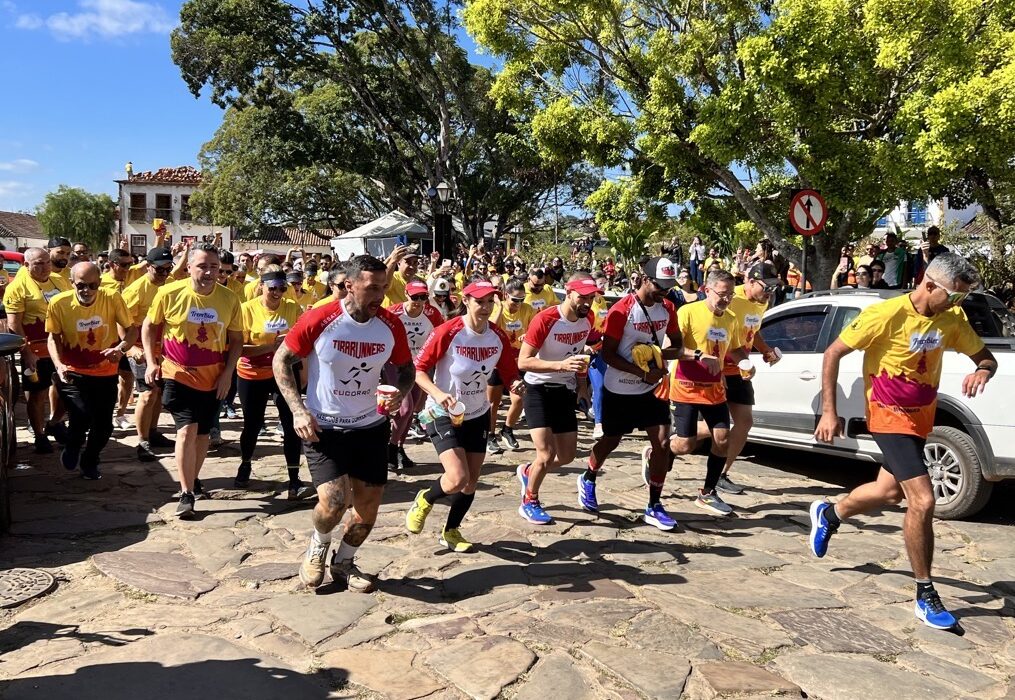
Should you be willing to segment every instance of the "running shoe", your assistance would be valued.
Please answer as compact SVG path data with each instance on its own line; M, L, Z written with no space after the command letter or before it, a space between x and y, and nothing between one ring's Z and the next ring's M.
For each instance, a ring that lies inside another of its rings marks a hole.
M527 489L529 463L523 463L516 468L516 475L521 485L521 497L524 499Z
M425 489L418 492L411 507L406 516L406 526L409 532L413 534L419 534L425 525L426 519L433 506L425 500L424 495L426 491Z
M299 572L299 577L302 583L308 587L315 588L323 582L325 571L325 560L330 543L318 543L312 536L304 557Z
M502 454L504 450L497 438L496 434L491 432L488 438L486 452L491 455Z
M315 488L300 481L291 482L288 488L288 500L302 500L310 498L316 495Z
M83 479L92 481L96 481L102 479L101 474L97 466L87 467L82 466L81 469Z
M406 437L410 439L420 440L425 439L426 435L419 423L417 419L414 419L407 433Z
M578 402L578 411L582 413L588 421L592 421L593 417L591 409L591 405L588 399L582 398Z
M398 446L397 465L398 470L410 470L415 469L416 465L414 461L410 458L409 458L404 449L404 446Z
M592 438L596 440L601 439L604 435L603 427L601 423L596 423L593 430L592 434Z
M227 406L225 410L226 418L231 419L235 419L239 416L236 410L233 406Z
M500 431L500 436L511 450L518 450L520 446L518 441L515 436L512 428L505 425L505 427Z
M194 483L194 488L193 492L196 499L204 499L209 497L208 493L203 489L203 484L199 478L195 478Z
M136 448L136 453L138 461L143 462L155 462L158 458L151 450L149 443L145 441L141 441Z
M932 589L923 593L917 597L914 610L916 618L929 627L942 630L950 629L958 625L955 617L945 609L936 590Z
M716 515L723 516L730 515L733 511L732 507L725 503L719 496L715 490L708 492L700 491L694 503L700 508Z
M49 438L44 435L36 436L34 443L34 452L37 454L52 454L54 450L50 442Z
M374 591L375 583L371 577L361 572L352 560L342 561L336 561L337 550L333 553L329 568L332 580L337 583L344 583L348 590L360 593L368 593Z
M224 442L221 436L221 430L218 428L211 428L209 435L209 447L216 447L221 446Z
M644 483L647 487L650 483L650 462L652 453L652 449L651 445L648 445L643 448L641 455L641 472Z
M454 552L463 553L471 551L473 547L471 543L466 540L457 528L445 529L442 533L439 543Z
M585 479L583 474L579 474L577 478L577 488L579 505L583 509L590 512L598 512L598 504L596 494L596 483Z
M398 446L390 443L387 446L387 464L389 469L394 470L398 470Z
M252 471L250 463L246 462L239 465L233 484L235 488L242 489L247 488Z
M68 471L73 471L77 469L79 465L80 452L71 452L65 448L61 451L60 457L61 465Z
M195 507L195 498L193 493L183 492L180 496L179 502L175 514L179 518L184 519L193 518Z
M112 421L114 429L120 429L127 430L133 428L133 425L128 418L124 415L118 415L114 416Z
M149 434L148 444L150 448L175 448L175 443L167 438L165 436L153 429Z
M734 495L739 495L744 493L744 487L741 486L732 481L724 474L720 478L716 486L716 490L722 492Z
M668 514L660 502L646 508L643 517L644 522L664 531L673 531L678 525L677 521Z
M540 525L551 524L552 518L541 506L538 500L523 502L519 507L518 511L521 516L531 524Z
M809 539L809 545L812 552L816 557L821 558L825 556L830 538L838 528L829 524L824 513L833 505L822 500L816 500L811 503L809 511L811 523Z

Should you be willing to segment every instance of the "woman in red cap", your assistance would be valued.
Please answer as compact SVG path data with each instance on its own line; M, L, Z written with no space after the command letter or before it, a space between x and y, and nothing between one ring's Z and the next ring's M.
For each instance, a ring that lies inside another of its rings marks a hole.
M426 431L438 454L445 473L430 488L419 491L406 517L407 529L414 534L421 532L428 514L437 500L449 496L450 503L449 514L440 539L441 544L456 552L467 552L473 547L462 535L459 528L472 503L487 449L490 404L486 392L488 378L495 368L513 392L521 392L522 386L509 340L502 330L488 322L494 306L496 287L481 277L467 285L463 291L464 314L441 325L431 334L416 359L416 383L428 396L424 415L434 419L426 422Z

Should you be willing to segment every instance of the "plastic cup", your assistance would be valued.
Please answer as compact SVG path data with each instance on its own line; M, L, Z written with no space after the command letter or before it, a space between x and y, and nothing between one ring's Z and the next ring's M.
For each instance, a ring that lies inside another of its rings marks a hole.
M778 347L774 347L773 349L772 347L772 353L776 361L780 360L783 357L783 353L781 351Z
M459 427L464 423L465 407L461 400L452 405L448 411L451 422L454 427Z
M38 375L36 370L27 367L24 371L24 375L28 381L35 383L39 381Z
M745 359L738 362L738 368L740 371L741 377L746 380L750 378L751 371L754 367L753 362L749 359Z
M398 395L398 391L396 387L389 385L379 385L376 390L377 408L377 414L388 415L389 413L387 403L392 399Z
M591 359L591 356L587 354L581 354L573 356L583 362L583 368L577 372L577 376L587 376Z

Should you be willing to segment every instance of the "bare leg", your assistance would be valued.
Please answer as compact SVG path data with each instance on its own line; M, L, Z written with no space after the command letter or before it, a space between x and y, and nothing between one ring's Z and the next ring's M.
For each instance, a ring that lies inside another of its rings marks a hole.
M729 403L728 406L733 423L732 427L729 432L726 454L726 463L722 474L728 474L734 462L738 458L746 443L749 432L753 425L753 415L752 406L743 404Z
M505 420L505 426L511 428L515 426L520 418L523 407L522 397L511 392L510 397L511 402Z
M881 468L875 481L864 484L856 488L834 505L836 515L841 519L868 512L887 505L897 504L904 496L903 490L893 475L885 469Z
M490 403L490 434L496 433L499 410L503 394L503 386L487 386L487 396Z
M197 431L198 427L196 423L191 423L178 430L175 446L175 457L177 466L179 482L183 491L193 492L194 480L197 476L197 456L198 438ZM207 447L207 436L203 436L205 447Z
M40 389L39 391L29 392L27 402L27 411L31 427L36 437L42 437L44 433L46 420L45 416L46 400L46 391Z
M116 415L120 417L125 415L127 406L131 397L134 385L134 377L132 372L120 372L118 386L118 405Z
M465 452L461 447L450 450L446 450L438 456L445 472L440 479L441 490L446 494L457 493L464 490L469 484L469 463Z
M352 490L352 506L351 516L346 523L343 541L353 547L361 546L369 534L376 520L377 514L383 495L384 487L370 485L358 479L350 479Z
M904 521L904 538L914 577L921 580L930 579L934 546L933 517L935 501L929 475L922 475L901 482L901 487L905 495L907 506Z
M352 500L352 493L348 477L344 475L317 487L318 501L312 513L313 525L316 531L323 533L330 533L341 521Z

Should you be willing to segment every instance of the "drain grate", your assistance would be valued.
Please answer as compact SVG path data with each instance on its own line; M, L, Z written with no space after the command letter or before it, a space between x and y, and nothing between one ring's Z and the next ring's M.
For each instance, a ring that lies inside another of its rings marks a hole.
M26 568L15 568L0 571L0 608L10 608L15 607L33 598L46 594L55 587L55 581L52 575L44 571Z

